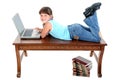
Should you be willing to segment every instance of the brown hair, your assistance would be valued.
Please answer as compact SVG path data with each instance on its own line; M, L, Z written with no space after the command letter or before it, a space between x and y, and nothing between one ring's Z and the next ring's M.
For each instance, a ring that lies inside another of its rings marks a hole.
M49 7L42 7L39 12L39 14L44 13L50 15L52 15L52 9Z

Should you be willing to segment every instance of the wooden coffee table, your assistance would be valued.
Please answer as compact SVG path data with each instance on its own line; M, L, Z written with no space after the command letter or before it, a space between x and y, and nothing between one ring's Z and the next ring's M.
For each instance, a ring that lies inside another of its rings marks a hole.
M52 37L50 35L46 37L47 38L36 40L21 40L19 36L17 36L17 37L13 43L13 45L15 45L16 56L17 60L17 77L21 77L21 62L23 55L27 56L27 50L53 50L51 51L56 50L79 50L90 51L90 56L93 56L94 55L96 60L98 64L97 63L98 67L97 72L98 73L98 77L102 77L102 71L101 73L102 64L102 60L105 47L107 45L103 39L102 38L101 42L97 43L84 41L73 40L71 41L67 41L56 39ZM95 51L99 51L99 55L98 57L95 53ZM20 56L20 50L24 51L23 52Z

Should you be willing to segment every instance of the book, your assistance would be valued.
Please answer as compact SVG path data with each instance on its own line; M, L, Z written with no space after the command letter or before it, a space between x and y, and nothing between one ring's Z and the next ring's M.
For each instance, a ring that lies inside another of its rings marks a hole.
M73 67L73 75L76 76L80 76L89 77L90 75L90 70L92 67L92 62L91 61L84 58L80 56L78 56L72 59L73 63L72 61Z
M81 68L80 64L82 64L82 63L79 62L74 60L72 63L73 64L73 68L76 68L81 70ZM92 67L92 63L90 64L85 65L88 70L89 68L89 71ZM83 64L83 65L84 65L85 64Z
M82 70L75 68L73 70L73 75L76 76L80 76L89 77L90 75L90 70L86 68L87 67L82 64L78 65L81 66Z
M90 65L91 64L93 63L91 61L84 58L80 56L78 56L74 58L71 60L79 62L85 65L86 66Z

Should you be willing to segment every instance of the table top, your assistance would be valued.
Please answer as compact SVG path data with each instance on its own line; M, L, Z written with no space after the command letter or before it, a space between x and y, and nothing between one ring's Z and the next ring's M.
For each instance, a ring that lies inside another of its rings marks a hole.
M48 35L47 37L43 39L31 40L22 40L21 41L20 36L17 36L14 42L13 41L13 45L19 45L23 44L21 45L25 44L29 44L33 45L31 44L44 45L50 45L48 44L52 45L50 44L54 45L58 44L63 45L83 45L87 46L88 44L88 46L95 45L93 46L97 45L95 46L100 45L98 46L102 45L100 46L106 46L107 45L105 41L103 39L99 42L92 42L86 41L72 40L62 40L51 37L53 36Z

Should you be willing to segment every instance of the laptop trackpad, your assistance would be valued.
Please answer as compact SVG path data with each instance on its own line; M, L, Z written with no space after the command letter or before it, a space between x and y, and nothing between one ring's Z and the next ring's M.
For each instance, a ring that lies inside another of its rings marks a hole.
M23 36L31 36L33 31L32 29L26 29Z

